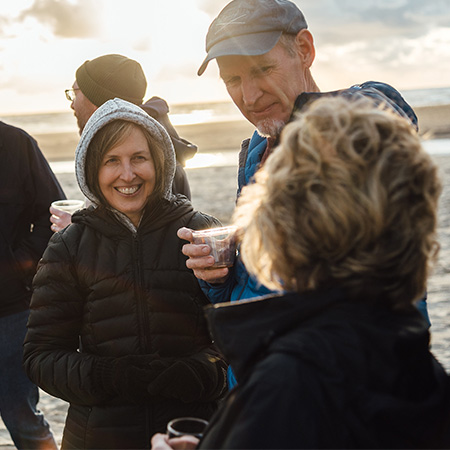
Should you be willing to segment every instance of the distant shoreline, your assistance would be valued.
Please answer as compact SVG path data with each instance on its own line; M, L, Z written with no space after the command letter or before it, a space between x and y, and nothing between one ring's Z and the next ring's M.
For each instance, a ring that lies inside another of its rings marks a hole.
M419 122L419 129L420 135L429 139L450 138L450 105L439 105L437 106L426 106L414 108Z
M211 153L217 151L238 150L242 140L252 135L254 128L250 123L244 119L232 121L212 122L176 126L177 131L181 137L196 144L201 152ZM437 106L427 106L414 108L419 120L420 135L427 139L450 139L450 105L439 105ZM70 132L37 134L33 135L37 141L46 158L50 161L64 161L73 160L79 137L78 132ZM74 117L74 128L76 127Z

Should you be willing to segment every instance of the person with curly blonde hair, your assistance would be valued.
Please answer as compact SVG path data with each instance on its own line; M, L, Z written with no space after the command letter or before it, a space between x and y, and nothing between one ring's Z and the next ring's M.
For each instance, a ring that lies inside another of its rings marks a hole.
M256 175L257 183L247 187L235 217L240 226L246 229L241 250L246 266L262 283L271 288L303 291L338 284L354 296L363 295L368 299L381 299L395 308L405 308L422 296L425 290L429 263L437 253L438 247L435 234L437 204L440 188L435 166L428 155L422 150L420 140L407 121L385 109L377 108L365 98L350 102L342 97L320 102L286 130L282 147L266 168Z
M281 133L281 143L257 174L255 183L244 188L233 221L241 228L241 254L246 267L261 283L280 293L240 302L219 304L208 309L208 319L214 340L233 367L239 381L208 428L198 448L378 448L450 448L450 377L430 352L428 323L413 304L423 293L431 264L438 251L436 236L437 206L441 188L436 166L421 146L419 138L405 119L363 98L351 101L341 97L319 99ZM153 438L154 449L162 449L177 443L160 436Z

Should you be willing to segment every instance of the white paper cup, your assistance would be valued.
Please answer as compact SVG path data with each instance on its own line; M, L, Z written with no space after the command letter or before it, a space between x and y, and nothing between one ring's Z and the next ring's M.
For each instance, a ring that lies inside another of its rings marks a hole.
M60 200L52 202L51 206L55 208L71 214L83 208L84 206L84 201L80 200L73 200L67 199L69 200Z
M224 227L193 231L193 244L208 244L211 248L211 255L214 256L215 264L211 268L231 267L234 263L236 255L236 234L237 228L234 226L230 226Z
M167 432L169 439L173 438L178 437L189 435L201 439L203 435L204 430L208 424L207 421L199 418L191 417L183 417L174 419L168 423L167 428Z

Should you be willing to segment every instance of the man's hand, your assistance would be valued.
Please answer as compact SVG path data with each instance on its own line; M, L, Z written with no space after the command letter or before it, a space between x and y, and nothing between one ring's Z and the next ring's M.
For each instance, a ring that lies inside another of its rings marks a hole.
M64 228L71 223L71 214L67 212L61 210L50 206L49 210L52 215L51 214L50 221L52 222L51 229L53 232L57 232L62 230Z
M228 268L211 268L214 264L215 260L211 254L211 248L205 244L193 244L193 239L192 232L189 228L183 227L178 230L177 234L180 239L189 241L189 244L185 244L182 249L183 254L190 258L185 262L188 268L193 270L194 274L197 278L213 284L218 283L224 283L229 273Z
M193 436L188 435L176 438L169 439L167 434L158 433L153 436L151 440L152 450L191 450L196 448L200 440Z

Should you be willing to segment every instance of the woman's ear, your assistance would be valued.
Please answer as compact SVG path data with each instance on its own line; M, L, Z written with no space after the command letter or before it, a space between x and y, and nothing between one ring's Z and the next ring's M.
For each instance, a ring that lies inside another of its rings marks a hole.
M310 68L315 58L315 50L313 37L311 33L306 29L301 29L298 33L295 40L298 53L302 61L306 68Z

